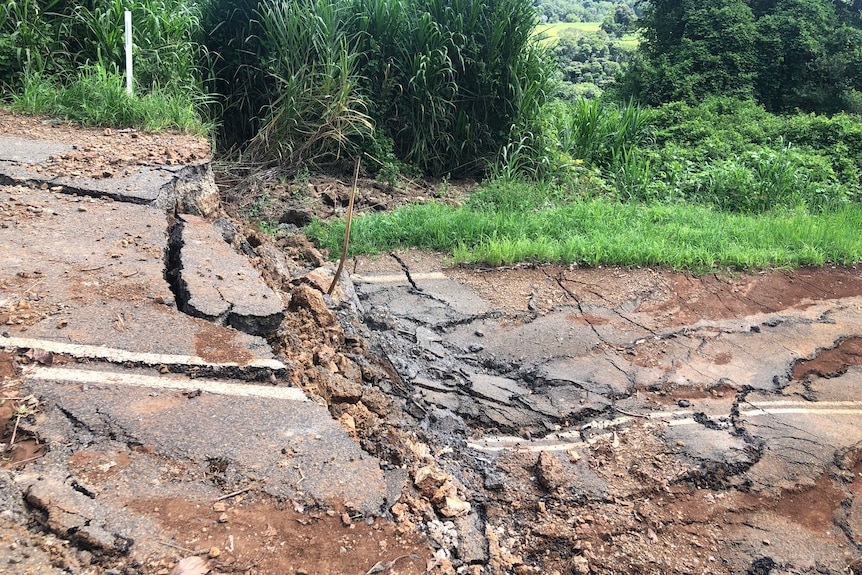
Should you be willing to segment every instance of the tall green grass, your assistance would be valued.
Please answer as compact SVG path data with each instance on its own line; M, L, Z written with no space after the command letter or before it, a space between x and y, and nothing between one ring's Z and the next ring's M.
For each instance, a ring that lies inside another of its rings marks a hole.
M150 129L169 127L201 133L211 131L212 125L206 121L206 101L198 59L200 55L199 46L194 40L200 25L199 4L185 0L86 0L78 3L65 0L8 0L0 9L0 83L4 88L4 99L23 111L56 114L90 123L140 126ZM120 71L124 61L124 10L133 12L134 97L124 95L125 77Z
M371 135L373 127L358 88L357 53L346 25L350 13L346 4L337 0L311 0L307 2L284 2L280 0L264 0L256 11L264 33L263 40L268 55L260 64L274 82L274 91L260 130L251 142L251 150L264 158L277 157L281 163L293 166L306 162L319 163L340 159L342 155L357 151L356 139Z
M206 4L206 29L213 28L207 41L218 90L223 93L226 114L225 133L228 142L240 145L264 127L252 147L289 166L301 160L293 151L302 149L309 137L324 136L317 141L328 150L310 159L332 159L361 150L377 158L390 155L429 174L482 173L516 130L531 130L552 83L550 53L534 38L535 12L530 0L501 0L491 3L475 0L302 0L290 3L268 0L209 0ZM224 22L223 14L237 12ZM320 132L307 126L324 126Z
M186 95L179 95L168 90L153 89L139 96L129 95L126 91L123 76L116 71L108 71L98 65L84 67L70 83L63 83L61 78L32 73L25 77L20 90L11 96L11 108L17 111L33 114L57 116L84 124L118 127L135 127L151 131L171 129L205 137L212 133L213 126L204 120L200 110L206 103L202 101L195 102Z
M665 266L675 269L704 272L717 268L751 269L835 263L850 264L862 261L862 206L848 205L829 213L812 214L799 210L750 215L723 212L709 206L686 204L650 204L626 203L604 198L582 198L559 186L497 181L486 185L461 208L434 204L408 206L389 214L374 214L354 219L350 246L354 253L373 253L412 246L451 253L455 261L499 265L528 261L591 265L607 264ZM343 237L344 225L339 222L325 226L317 222L308 229L309 235L324 246L335 250Z

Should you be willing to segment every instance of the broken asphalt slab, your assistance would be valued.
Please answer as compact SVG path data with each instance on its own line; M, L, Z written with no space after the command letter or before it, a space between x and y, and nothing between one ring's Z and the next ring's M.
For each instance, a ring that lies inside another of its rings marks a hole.
M180 308L191 315L234 328L255 335L274 334L284 318L284 307L278 294L265 284L256 270L248 265L248 259L233 250L223 239L222 233L209 222L201 218L189 215L180 215L172 233L172 251L176 253L173 262L179 297Z
M180 546L187 533L166 531L153 516L153 506L172 497L207 507L228 493L241 494L251 490L281 500L337 504L367 516L376 516L400 494L401 483L386 480L376 459L365 454L323 407L308 400L299 389L235 381L182 377L151 370L117 370L116 366L66 364L59 366L29 366L23 375L24 387L44 400L39 430L44 441L53 446L49 453L15 477L10 493L19 493L39 515L39 522L52 533L100 556L121 556L141 564L164 555L166 546Z
M208 216L216 212L219 204L218 191L215 185L209 162L185 165L165 166L128 166L120 172L108 172L96 174L58 175L49 174L43 167L56 157L73 150L74 146L45 140L36 140L0 135L0 184L29 184L48 187L71 194L110 198L122 202L144 204L165 211L179 211Z
M857 472L862 471L862 411L857 354L851 350L823 367L795 370L795 366L828 354L862 333L862 293L859 270L840 270L826 280L803 270L796 292L791 277L785 291L774 295L745 285L718 295L691 293L692 302L675 300L672 290L662 285L635 284L624 298L580 278L577 271L535 271L531 286L518 285L523 307L493 305L495 291L512 292L500 276L485 290L482 273L440 270L409 253L356 259L354 282L374 341L404 381L410 398L421 407L412 412L441 443L458 444L453 435L432 422L441 410L456 414L465 424L486 430L465 440L463 461L482 462L514 453L588 453L597 440L635 424L645 425L665 445L658 456L663 462L668 455L684 470L676 481L722 494L734 488L753 497L762 511L740 514L728 528L723 561L741 570L770 561L781 572L838 572L857 556L862 534ZM720 311L714 315L691 313L700 298ZM807 497L818 503L807 510L792 502ZM690 292L697 292L697 278L685 283ZM706 277L703 291L715 289Z
M46 400L39 427L51 449L47 456L16 476L17 493L41 514L41 522L56 535L97 553L129 555L165 553L153 542L160 526L128 511L129 503L147 497L173 496L195 501L212 501L230 487L248 488L275 498L345 506L361 514L378 516L402 484L384 476L378 460L364 453L322 406L309 400L288 380L289 370L261 335L275 331L284 314L283 304L245 257L238 256L207 221L189 214L171 216L162 211L194 206L193 213L208 212L209 184L183 178L184 168L205 174L209 165L145 170L146 175L128 180L75 178L72 186L56 178L44 178L32 167L63 151L63 146L5 139L0 144L0 180L13 185L0 186L0 349L35 350L41 362L23 374L22 390ZM74 465L76 455L102 446L132 454L130 463L122 465L125 488L96 480ZM197 313L216 322L186 314L176 302L200 302L213 295L208 281L227 305L226 314ZM185 289L178 298L169 281L172 255L180 267ZM181 481L152 471L160 465L185 470ZM171 232L175 222L183 224L176 235Z
M24 372L24 385L47 402L46 407L52 417L63 417L71 423L72 432L66 444L87 445L107 438L170 460L184 461L188 466L197 466L202 476L215 461L227 490L240 486L252 476L256 489L282 499L310 499L323 503L339 501L364 514L374 515L380 511L386 499L383 474L376 459L365 454L323 407L307 399L300 389L220 379L183 377L151 370L126 370L70 364L62 367L32 367Z
M0 188L0 249L5 256L0 281L7 296L1 296L4 308L14 309L5 320L3 337L49 341L53 351L62 353L63 345L119 350L140 355L142 363L159 356L171 356L180 362L219 364L227 366L269 365L283 370L265 340L189 316L177 310L176 299L165 277L168 246L168 220L164 213L149 207L93 198L84 198L20 187ZM258 277L259 289L267 288ZM105 360L111 351L103 351Z

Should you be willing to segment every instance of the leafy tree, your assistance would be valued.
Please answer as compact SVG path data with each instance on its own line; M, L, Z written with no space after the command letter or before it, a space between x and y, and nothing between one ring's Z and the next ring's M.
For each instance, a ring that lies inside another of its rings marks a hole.
M637 0L618 0L614 2L601 0L597 1L589 0L535 0L536 10L541 20L546 23L565 22L602 22L610 12L612 18L618 6L623 5L631 9L633 14L639 15L639 10L636 6Z
M710 94L724 94L746 99L752 96L757 59L755 53L755 19L749 6L742 0L718 0L707 5L695 0L653 0L645 9L638 26L642 33L639 57L633 63L620 89L624 97L632 96L651 104L677 100L698 101Z
M558 67L562 73L562 81L574 84L589 83L595 88L606 88L622 70L625 63L628 59L628 51L602 31L596 34L585 34L575 31L565 30L559 34L558 41L555 47ZM587 93L593 93L592 87ZM581 93L577 91L571 93Z
M654 104L678 100L696 102L711 94L747 98L754 97L770 111L779 112L797 109L830 113L842 110L862 111L862 0L718 0L707 7L693 0L643 0L644 16L637 22L643 37L638 56L620 85L619 94Z
M617 4L612 11L609 11L602 22L601 29L610 35L620 38L631 31L637 18L634 11L630 6L623 4Z
M774 3L769 12L763 14L757 24L758 36L757 47L761 57L758 64L758 77L756 88L758 98L769 110L778 111L798 108L828 112L834 112L847 107L846 96L862 85L860 74L859 54L862 49L862 31L839 20L838 15L831 4L813 0L781 0Z

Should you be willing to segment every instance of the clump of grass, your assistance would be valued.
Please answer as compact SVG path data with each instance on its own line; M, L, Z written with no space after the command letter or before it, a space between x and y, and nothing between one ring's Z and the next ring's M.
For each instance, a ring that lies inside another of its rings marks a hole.
M171 91L155 89L141 95L131 95L126 92L124 78L116 71L109 71L97 65L82 69L80 75L68 84L61 82L59 78L46 77L40 74L30 74L25 77L21 91L11 95L12 109L27 113L56 116L90 125L100 125L118 127L137 127L150 131L173 129L199 136L206 136L212 132L213 126L202 120L202 116L196 108L194 98Z
M256 12L264 33L263 42L268 54L261 64L274 83L275 89L260 130L251 141L251 150L264 158L277 158L281 164L288 166L331 162L356 151L355 140L371 135L373 127L357 88L359 80L356 68L357 55L345 25L348 15L347 4L338 0L309 0L305 2L283 2L276 0L263 0Z
M181 0L146 0L131 2L116 0L77 3L60 0L8 0L0 9L0 83L3 87L3 99L22 111L56 115L90 124L140 127L149 130L174 128L202 135L211 133L214 126L205 120L208 115L198 59L201 50L194 39L200 25L198 3ZM134 96L125 95L125 75L119 72L119 66L124 60L124 12L127 8L133 13L133 52L135 59Z
M353 220L352 253L373 253L412 246L451 253L455 261L507 266L524 260L589 265L603 264L661 266L702 273L717 268L750 269L826 264L851 264L862 260L862 237L857 232L862 224L862 206L846 205L828 213L810 214L802 210L773 212L753 215L723 212L707 205L624 203L608 198L581 198L560 187L497 181L487 184L460 208L436 204L412 205L388 214L367 215ZM324 225L318 222L306 229L310 236L325 247L336 250L345 230L342 222Z

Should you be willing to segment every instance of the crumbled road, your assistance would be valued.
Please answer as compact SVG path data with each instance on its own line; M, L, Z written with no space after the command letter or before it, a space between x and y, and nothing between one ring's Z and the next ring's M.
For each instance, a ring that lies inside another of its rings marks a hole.
M82 130L0 116L18 128L0 138L0 413L4 461L0 474L0 573L170 574L181 558L198 557L212 573L284 574L315 573L466 574L708 573L713 574L862 573L862 274L857 268L824 268L696 277L662 270L541 266L491 270L445 267L439 255L410 251L347 262L350 273L327 295L335 269L290 225L270 237L222 217L202 146L181 138ZM325 188L317 195L326 206L342 191Z

